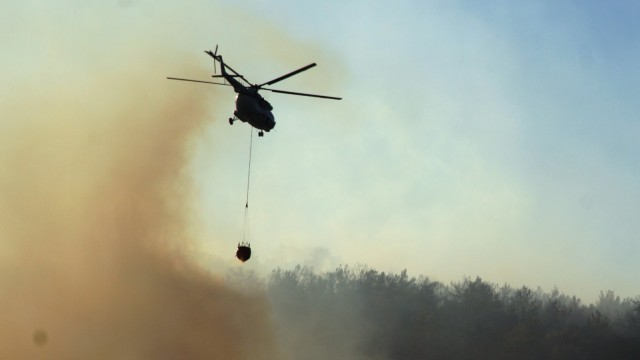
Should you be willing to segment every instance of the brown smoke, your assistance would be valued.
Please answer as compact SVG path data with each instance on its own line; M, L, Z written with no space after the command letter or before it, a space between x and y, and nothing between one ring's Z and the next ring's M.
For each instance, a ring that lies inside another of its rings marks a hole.
M0 359L268 359L277 357L265 298L238 293L195 266L187 251L193 239L189 227L190 205L193 195L189 180L188 162L194 139L211 118L207 107L213 100L212 92L196 86L179 86L163 79L165 69L175 66L175 74L184 74L176 61L164 60L164 68L157 63L161 57L154 57L155 66L131 52L119 55L127 57L126 66L104 65L91 68L101 74L71 81L58 73L13 89L11 97L3 102L0 151ZM231 256L234 249L223 249Z

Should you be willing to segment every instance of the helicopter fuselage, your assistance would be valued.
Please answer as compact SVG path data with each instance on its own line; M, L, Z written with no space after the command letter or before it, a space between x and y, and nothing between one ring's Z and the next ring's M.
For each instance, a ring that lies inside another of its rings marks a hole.
M275 120L271 110L274 108L260 95L251 89L244 88L249 91L242 91L237 94L236 99L236 109L234 112L235 117L242 121L247 123L256 128L268 132L275 127Z
M225 65L220 55L219 60L221 64L222 75L229 83L237 94L235 103L237 107L233 114L236 118L244 122L248 122L252 126L260 130L268 132L275 127L275 120L272 112L273 108L270 103L265 100L258 92L257 88L244 86L232 76L225 71ZM233 119L229 120L232 124Z

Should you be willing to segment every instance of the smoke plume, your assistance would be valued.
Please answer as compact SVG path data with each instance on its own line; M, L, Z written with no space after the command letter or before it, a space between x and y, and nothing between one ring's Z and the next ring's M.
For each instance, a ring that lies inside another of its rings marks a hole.
M211 119L208 110L213 95L199 87L178 86L163 79L164 70L173 66L177 75L183 70L206 71L180 68L180 62L150 56L149 51L138 49L110 56L127 60L81 64L91 71L77 71L71 80L68 69L47 69L47 76L15 86L3 100L0 148L0 359L213 359L268 359L278 357L268 318L268 305L263 297L238 293L193 264L188 249L194 238L189 226L192 193L188 164L194 140ZM233 249L225 249L232 257Z

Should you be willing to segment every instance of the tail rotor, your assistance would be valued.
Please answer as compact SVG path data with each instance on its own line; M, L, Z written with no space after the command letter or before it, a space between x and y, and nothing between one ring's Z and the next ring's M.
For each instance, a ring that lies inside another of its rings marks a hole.
M213 54L214 60L214 74L217 74L217 70L216 61L215 61L217 54L218 46L217 44L215 50Z

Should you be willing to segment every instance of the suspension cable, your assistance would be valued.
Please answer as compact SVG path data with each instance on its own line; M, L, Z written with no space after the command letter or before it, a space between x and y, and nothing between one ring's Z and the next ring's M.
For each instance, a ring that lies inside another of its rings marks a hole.
M253 128L251 128L250 142L249 155L248 173L247 180L247 184L246 199L245 208L248 208L249 196L250 182L251 168L252 148Z
M244 222L242 236L242 242L246 244L247 242L248 235L249 219L248 208L249 198L250 182L251 168L252 152L253 128L251 128L250 143L249 152L248 173L247 178L246 197L244 217Z

